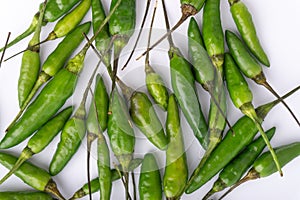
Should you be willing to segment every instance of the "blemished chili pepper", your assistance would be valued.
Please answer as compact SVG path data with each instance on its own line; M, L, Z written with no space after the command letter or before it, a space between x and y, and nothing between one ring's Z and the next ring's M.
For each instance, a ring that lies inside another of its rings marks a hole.
M149 60L149 52L146 54L145 65L146 83L147 89L149 93L157 105L158 104L164 111L167 110L168 104L168 100L169 94L168 96L168 91L162 78L159 74L155 72L153 68L151 66ZM149 48L151 40L152 33L152 29L154 21L157 8L157 3L156 5L153 12L150 28L149 32L148 41L147 47Z
M142 56L146 55L147 52L150 51L159 44L165 39L171 35L172 33L173 32L191 16L196 15L202 8L206 0L181 0L181 7L182 15L178 22L174 25L171 29L169 28L167 33L158 40L150 47L140 56L137 59L137 60L141 58Z
M182 194L183 194L185 186L188 180L188 168L184 144L182 131L180 125L180 119L179 112L174 93L169 98L168 108L168 112L166 124L166 128L169 141L168 148L166 152L166 164L165 171L163 179L163 189L167 199L179 199Z
M81 198L89 194L88 182L87 184L86 182L80 189L75 192L71 199L73 199L72 200ZM91 192L94 193L100 190L99 178L98 177L94 179L93 179L90 184L91 184ZM129 171L131 171L138 167L142 162L143 160L144 159L136 158L130 162L129 169ZM112 169L111 172L111 181L115 181L120 179L121 178L118 171L116 169ZM120 170L121 175L123 175L125 174L121 171Z
M193 192L199 188L207 182L223 168L243 149L252 141L258 130L254 122L248 116L243 116L233 125L234 135L230 129L223 139L214 150L205 163L201 167L197 167L190 178L185 191L188 194ZM261 106L256 109L257 115L262 119L264 119L271 109L280 102L278 99L274 101ZM281 98L285 99L300 89L300 85Z
M218 73L222 76L224 57L225 46L224 41L224 35L221 22L220 13L220 0L206 0L205 5L203 11L203 23L202 27L203 35L203 39L207 52L211 59L214 65L217 69Z
M65 67L59 71L43 89L34 101L28 107L26 111L13 127L6 133L5 137L1 140L0 144L0 148L9 148L16 145L21 142L28 137L45 123L58 111L68 98L72 95L77 83L77 77L80 73L84 65L84 59L87 51L97 35L100 33L103 27L109 20L112 15L120 4L122 0L118 0L117 4L111 10L110 14L107 16L98 30L88 43L82 48L82 50L71 59L69 61Z
M82 41L84 37L83 37L82 33L88 33L90 28L90 22L87 22L77 27L63 39L52 53L48 56L46 60L42 66L42 69L31 91L25 101L19 112L11 123L6 130L7 131L10 129L19 118L22 114L30 102L37 92L39 88L51 78L64 66L66 61Z
M77 151L86 132L86 109L85 109L88 92L101 62L99 62L95 68L88 82L81 101L79 106L72 117L66 122L62 130L60 141L57 146L57 148L53 157L50 164L49 171L52 176L57 175L67 164Z
M81 0L48 0L47 3L43 21L43 25L45 25L49 22L53 22L66 13L78 2ZM38 20L39 16L39 12L34 15L34 16L30 26L26 30L7 45L7 49L8 48L12 46L28 36L33 33L37 25ZM1 47L0 52L4 50L5 49Z
M225 34L227 43L231 54L238 66L245 76L251 79L257 83L258 84L263 86L271 92L276 98L280 99L280 97L277 93L270 85L267 81L262 69L261 65L252 57L240 39L232 32L228 30L226 30ZM285 106L299 126L300 126L300 122L299 121L287 104L281 98L281 103Z
M52 196L46 193L40 192L35 192L17 191L11 191L7 192L0 192L0 199L3 200L53 200Z
M157 162L153 154L152 154L147 153L144 157L143 163L142 163L140 176L139 181L139 194L140 200L161 200L162 198L162 187L161 178Z
M169 55L170 60L171 82L174 93L178 101L179 105L183 112L189 124L192 129L194 134L204 149L206 149L208 145L208 141L205 138L208 130L206 120L201 109L200 101L199 103L198 98L195 89L195 80L191 68L190 63L183 57L178 48L175 47L171 37L168 38L170 46ZM169 24L167 14L168 13L164 12L166 25L166 28L169 29Z
M23 182L37 190L46 192L52 194L58 198L60 200L64 200L64 197L62 196L57 188L56 184L53 180L49 173L42 169L28 162L26 162L17 170L16 170L14 174L22 180ZM13 167L17 160L17 158L9 154L4 153L0 151L0 163L8 169L10 170Z
M211 190L207 193L203 199L207 199L212 195L217 192L221 191L226 188L231 186L238 182L244 174L249 168L261 153L265 147L266 146L264 141L262 137L261 136L252 142L238 155L227 165L224 168L219 175L218 179L214 182L214 184ZM274 136L276 128L274 126L273 128L267 131L266 133L269 139L270 139Z
M29 140L27 145L23 150L20 155L17 161L10 171L0 180L0 185L12 175L23 163L34 155L40 153L54 138L61 130L63 127L65 123L72 113L73 109L72 107L68 107L55 116L40 129L35 133L33 137Z
M22 107L24 103L35 83L37 79L40 69L40 54L39 56L40 47L38 44L40 40L40 36L43 19L46 5L45 1L44 4L41 9L40 11L40 15L38 21L33 38L30 41L27 49L24 53L22 58L22 62L20 70L20 75L18 81L18 97L20 109Z
M254 180L260 178L267 177L271 175L276 172L277 172L277 168L276 167L272 161L272 156L270 152L269 151L264 153L253 163L253 166L249 171L246 176L237 183L224 194L220 199L222 199L226 196L234 189L243 183L244 183L250 180ZM279 160L281 166L284 166L294 159L300 155L300 142L295 142L290 144L289 144L276 148L275 151L278 156Z
M252 103L253 97L253 95L245 79L240 72L233 59L230 55L226 53L225 56L225 77L227 85L227 88L231 99L236 108L238 108L244 114L250 118L254 121L260 133L264 139L268 148L272 154L275 162L278 168L278 170L281 176L282 176L282 171L277 157L262 127L262 122L261 118L258 117L256 112Z
M268 58L260 43L259 39L256 33L256 30L251 14L246 6L242 1L238 0L228 0L228 1L230 5L230 10L235 23L238 29L238 30L247 46L251 52L260 62L266 66L270 67L270 63Z

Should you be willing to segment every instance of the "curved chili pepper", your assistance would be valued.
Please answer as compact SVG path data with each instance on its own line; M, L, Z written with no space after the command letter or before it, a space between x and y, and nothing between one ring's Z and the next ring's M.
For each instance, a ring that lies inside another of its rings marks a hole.
M168 148L166 152L166 164L165 171L163 179L163 184L164 192L168 200L169 199L179 199L183 193L185 187L188 180L188 169L183 138L183 136L180 125L180 119L178 107L176 101L175 96L173 93L169 98L168 109L168 113L167 117L166 128L169 140Z
M199 188L211 179L215 175L224 167L243 149L252 141L258 130L255 124L251 119L246 116L242 116L233 126L233 129L235 134L233 134L231 130L228 131L223 139L208 158L206 162L201 167L197 167L190 178L185 191L188 194L193 192ZM263 120L270 110L280 102L278 99L274 101L261 106L256 109L257 115ZM298 90L300 89L300 85L281 98L285 99Z
M52 179L48 172L30 163L26 162L17 170L13 173L17 176L28 185L32 187L37 190L47 192L52 194L56 196L56 197L61 200L65 200L64 199L58 190L56 184ZM17 160L17 158L9 154L4 153L0 151L0 163L4 166L10 170L13 167Z
M40 192L25 192L21 191L23 192L0 192L0 199L3 200L53 200L52 196L46 193Z
M144 157L143 163L142 163L140 176L139 183L139 194L140 200L161 200L162 198L162 186L160 174L156 160L154 156L154 155L147 153Z
M266 145L262 137L261 136L252 142L238 155L227 165L224 168L219 175L218 179L214 182L213 188L207 193L203 199L207 199L213 194L233 185L239 181L243 175L249 168L261 153L265 147ZM274 126L273 128L267 131L266 133L269 139L270 139L274 136L276 128Z

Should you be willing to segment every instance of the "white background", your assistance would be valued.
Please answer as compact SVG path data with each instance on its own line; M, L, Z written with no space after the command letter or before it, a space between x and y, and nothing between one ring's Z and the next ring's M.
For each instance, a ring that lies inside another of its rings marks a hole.
M267 0L244 0L252 14L261 42L271 61L271 68L263 68L267 78L271 85L277 90L279 94L283 94L300 84L299 72L300 32L300 11L300 2L296 0L277 1ZM227 199L235 200L242 199L274 199L278 200L283 199L296 200L300 199L299 187L300 183L300 160L298 157L284 168L284 178L279 177L277 173L267 178L247 183L235 190ZM19 56L2 64L0 71L0 139L4 134L4 130L18 111L17 86L21 56ZM1 0L0 9L0 46L4 45L8 31L12 32L11 39L26 29L38 7L40 1ZM263 126L266 130L276 125L277 131L272 141L273 147L293 142L300 141L300 132L299 128L282 105L277 105L266 118ZM86 182L85 145L82 145L76 155L61 173L54 178L65 197L69 197ZM184 120L182 120L183 132L184 133L190 172L195 168L204 152L192 136L191 131ZM145 92L144 83L143 60L139 62L131 62L130 67L126 70L119 73L125 82L134 88L140 88ZM74 103L78 105L87 79L96 62L94 54L90 51L87 56L86 66L81 75L76 93L72 99L68 101L67 105ZM156 71L162 74L170 87L167 53L163 50L151 53L151 62ZM155 152L161 167L164 163L163 152L157 152L154 147L150 144L136 131L138 139L136 147L136 157L140 157L147 152ZM57 136L54 141L41 153L30 160L42 168L47 169L59 139ZM265 89L255 85L252 81L248 81L254 95L254 101L255 107L275 99ZM170 17L171 24L175 24L181 14L179 0L166 0L168 12ZM0 186L0 191L15 190L25 190L31 189L22 183L18 178L12 176L6 183ZM224 29L236 30L229 11L228 2L224 0L222 4L222 21ZM176 43L186 55L187 46L185 37L188 23L187 22L177 30ZM300 93L297 93L286 101L294 111L298 118L300 118ZM182 200L200 199L208 191L212 184L211 181L192 195L183 195ZM112 199L123 199L123 189L120 181L113 183L113 190ZM41 56L44 61L60 40L58 40L42 46ZM137 8L137 27L140 25L146 2L138 0L136 4ZM228 102L229 119L233 124L241 115L239 111L233 108L232 104ZM6 57L26 47L30 36L17 45L7 50ZM155 28L164 28L164 23L161 6L161 2L159 2L158 14L155 23ZM208 98L203 89L198 90L203 100L202 107L207 116L208 110ZM7 150L17 156L27 143L24 142L11 150ZM55 25L50 23L42 30L42 38L45 38ZM96 177L97 173L95 157L93 153L92 164L92 177ZM0 175L1 177L8 171L0 165ZM202 18L202 11L196 17L199 24ZM107 11L110 2L106 0L104 4ZM85 22L91 18L90 12L85 19ZM160 112L163 121L166 114ZM107 75L104 80L109 83ZM141 50L134 55L139 56ZM147 27L149 24L150 18L148 18ZM135 179L138 183L138 175ZM99 196L95 193L94 198ZM218 193L215 197L221 196ZM101 69L101 73L105 70Z

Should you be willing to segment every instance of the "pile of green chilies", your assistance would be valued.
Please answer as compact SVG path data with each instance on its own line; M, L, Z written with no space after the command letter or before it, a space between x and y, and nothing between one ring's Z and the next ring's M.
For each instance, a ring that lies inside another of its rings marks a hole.
M28 29L0 49L3 54L26 37L32 37L27 46L4 60L3 64L18 55L22 54L17 90L19 107L19 112L3 132L0 143L0 164L9 170L0 173L0 200L17 199L45 200L52 199L78 199L82 198L107 200L116 198L130 200L136 199L147 200L208 199L212 198L223 199L237 187L247 181L269 176L277 172L282 177L286 172L281 169L300 154L300 141L273 147L271 141L276 132L275 126L266 131L263 124L268 113L278 104L283 104L300 127L300 122L285 100L299 90L299 85L283 96L278 95L266 78L262 67L270 67L271 63L258 36L251 11L243 0L228 0L228 10L221 10L221 0L180 0L182 16L174 26L170 26L168 13L173 2L162 0L145 0L145 9L140 18L140 2L133 0L44 0L39 6ZM70 166L80 147L85 147L87 156L79 158L86 167L85 171L77 172L76 176L86 177L87 183L67 197L63 185L74 184L56 177ZM123 70L129 70L135 61L131 57L142 40L148 41L137 61L144 57L145 89L135 89L125 83L122 79ZM167 87L166 77L162 76L151 61L152 52L163 40L167 40L169 45L166 51L159 51L167 56L171 87ZM253 103L255 99L246 79L252 79L256 84L264 86L276 99L255 108ZM48 169L42 168L28 159L48 148L56 136L60 140L50 158ZM2 186L11 175L15 175L34 190L25 191L3 191ZM78 105L70 100L74 96L84 67L92 71ZM183 34L188 36L188 50L184 53L183 48L179 47L173 34L184 22L188 22L188 27ZM187 152L187 131L191 131L196 142L188 141L204 150L204 154L191 155ZM161 38L153 42L154 22L160 18L164 20L166 32ZM222 12L229 12L237 30L223 30ZM233 123L227 115L232 111L227 109L229 101L245 115ZM63 38L44 61L43 49L47 49L47 42L59 38ZM189 195L197 191L217 175L218 177L206 194L197 192L194 196ZM201 86L210 98L209 105L204 105L202 98L197 92ZM92 177L96 174L91 172L91 154L96 155L98 177ZM136 145L141 146L150 145L154 152L136 153ZM44 39L44 27L50 22L56 23L53 29ZM9 150L26 140L26 145L20 153ZM196 157L201 157L197 166L193 170L190 165ZM115 191L115 180L124 188L124 192ZM128 57L125 50L129 48L133 50L126 63L121 58ZM97 65L85 66L88 59L97 60ZM190 130L182 130L183 119L189 124ZM137 139L138 131L144 136L145 140ZM193 16L202 14L201 23ZM222 196L215 193L228 189ZM155 16L161 7L162 16ZM136 40L133 49L129 40ZM162 159L155 151L165 154ZM133 37L136 29L139 33L137 38ZM151 28L144 27L148 20ZM99 192L98 197L92 194ZM210 110L207 114L203 110Z

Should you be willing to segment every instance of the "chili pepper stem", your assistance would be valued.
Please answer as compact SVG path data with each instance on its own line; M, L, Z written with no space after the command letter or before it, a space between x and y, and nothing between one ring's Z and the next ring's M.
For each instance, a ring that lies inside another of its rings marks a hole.
M90 172L90 158L91 146L93 142L98 137L94 134L89 132L87 134L87 174L88 184L89 194L90 200L92 199L91 186L90 179L91 181Z
M0 67L1 69L1 64L2 64L6 49L7 49L7 47L11 33L12 32L9 32L6 40L2 55L0 61Z
M19 158L11 169L0 181L0 185L6 181L11 175L15 173L16 169L17 171L21 165L27 160L33 156L31 155L35 155L34 154L27 146L22 152L20 156L19 157Z
M138 60L147 54L147 52L151 51L154 48L159 44L166 38L170 36L181 24L183 24L186 19L191 16L196 14L197 12L197 10L192 6L187 4L183 4L185 5L182 5L182 15L178 22L164 35L156 42L144 52L135 60Z
M254 180L261 177L259 175L254 169L251 169L246 176L233 186L225 193L219 198L219 200L223 199L226 196L232 191L239 186L244 183L251 180Z
M270 142L261 125L262 120L259 118L258 117L252 104L251 103L249 104L244 104L240 109L245 115L252 119L258 129L266 144L272 156L277 168L279 172L280 176L283 176L283 173L276 154L273 148L270 143Z
M47 185L45 189L45 192L47 192L52 194L60 200L65 200L65 199L61 194L57 187L56 183L51 179L50 180Z
M134 170L132 170L131 173L132 182L133 186L134 198L134 200L137 200L137 196L136 185L135 181Z

